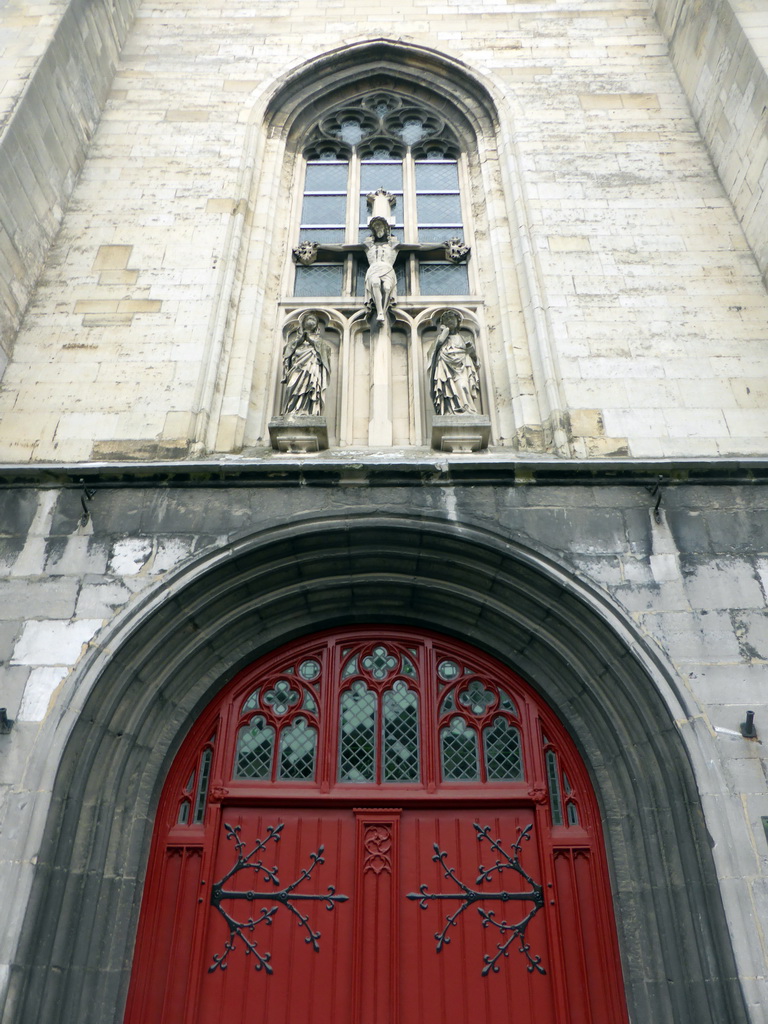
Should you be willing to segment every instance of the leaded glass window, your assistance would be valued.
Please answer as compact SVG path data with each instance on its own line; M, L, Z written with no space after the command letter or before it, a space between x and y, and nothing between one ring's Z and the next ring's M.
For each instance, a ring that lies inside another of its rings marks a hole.
M383 750L384 754L383 777L386 782L402 782L419 780L419 706L417 694L410 689L405 681L397 680L390 691L384 693L382 699L383 737Z
M316 263L296 266L293 291L295 297L337 297L363 295L362 281L368 261L361 252L336 253L321 249L323 245L361 244L369 233L368 225L371 214L368 196L382 189L391 196L390 223L394 235L405 248L396 263L398 297L468 295L471 290L467 266L448 263L443 257L441 245L449 239L465 240L465 216L461 185L462 161L458 141L451 127L438 112L415 106L394 94L373 93L361 97L355 104L331 111L316 123L304 147L305 172L297 241L321 244Z
M450 724L441 730L441 754L443 777L450 781L474 781L480 779L477 735L476 731L460 717L456 716L450 720Z
M248 725L240 729L238 736L234 778L269 779L271 775L275 730L262 716L255 716Z
M339 777L340 781L353 782L375 782L376 762L376 696L362 680L356 680L350 689L341 695L340 706Z
M521 743L519 731L504 718L498 717L483 730L486 769L488 780L509 781L523 778Z
M280 764L278 774L278 778L282 780L309 779L313 778L317 743L317 730L309 725L305 717L297 717L292 724L281 731L280 742Z

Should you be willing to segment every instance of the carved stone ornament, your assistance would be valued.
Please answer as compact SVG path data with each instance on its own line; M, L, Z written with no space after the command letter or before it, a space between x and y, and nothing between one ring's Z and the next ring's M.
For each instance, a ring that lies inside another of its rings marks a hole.
M302 241L292 250L295 261L304 266L309 266L315 263L317 257L318 247L318 243L309 241Z
M452 237L443 243L445 251L446 259L455 264L459 264L465 262L470 254L471 250L459 237Z
M428 369L431 395L435 412L440 416L451 414L480 414L477 402L480 393L479 364L473 339L461 327L461 314L458 310L448 309L440 314L438 333L434 344L428 355Z
M301 315L299 329L284 347L282 383L284 387L281 413L285 416L321 416L324 408L325 394L330 377L330 347L321 336L321 319L315 311L310 310Z
M321 451L328 448L328 428L326 418L321 416L311 416L291 417L281 416L271 419L268 426L272 449L278 452L288 454L303 454Z

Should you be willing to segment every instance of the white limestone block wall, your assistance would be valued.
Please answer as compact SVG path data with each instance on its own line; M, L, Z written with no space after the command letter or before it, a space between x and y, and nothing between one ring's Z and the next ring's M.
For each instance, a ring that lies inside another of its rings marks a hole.
M210 380L251 370L225 343L234 316L257 338L274 320L272 313L250 320L265 295L278 294L289 238L267 249L263 210L253 195L255 140L262 128L250 119L286 71L346 42L385 37L435 49L461 61L489 87L499 106L505 195L488 195L489 210L514 199L520 220L510 225L519 250L507 273L528 283L525 361L547 356L542 385L552 410L549 432L564 424L559 454L652 456L750 454L764 449L768 363L764 342L768 300L752 253L699 134L667 51L666 42L645 0L622 4L569 0L549 10L524 4L450 3L437 7L425 2L319 7L310 0L219 0L202 8L191 0L144 3L123 50L115 80L74 197L22 327L0 397L0 459L11 461L182 457L200 450L220 414ZM259 287L239 277L247 252L271 261ZM508 373L497 357L490 374L504 381ZM497 310L486 310L491 331L499 331ZM283 179L281 204L290 202L290 182ZM480 240L473 259L489 262ZM259 383L266 371L260 364L252 372Z

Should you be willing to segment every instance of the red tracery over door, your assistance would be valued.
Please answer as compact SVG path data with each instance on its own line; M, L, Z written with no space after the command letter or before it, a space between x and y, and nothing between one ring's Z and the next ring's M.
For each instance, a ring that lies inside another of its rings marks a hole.
M555 716L520 678L486 655L448 638L396 628L368 627L313 636L260 660L237 676L199 719L174 762L158 810L126 1017L128 1024L424 1024L473 1024L478 1017L491 1024L621 1024L626 1021L614 925L596 803L583 765Z

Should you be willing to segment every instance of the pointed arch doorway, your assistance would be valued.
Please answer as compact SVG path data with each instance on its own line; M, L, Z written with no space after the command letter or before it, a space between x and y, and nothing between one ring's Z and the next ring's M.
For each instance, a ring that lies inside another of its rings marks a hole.
M524 680L487 655L451 638L412 629L374 626L337 630L304 638L259 660L238 674L198 719L174 760L158 807L125 1021L129 1024L213 1024L218 1021L320 1024L468 1024L479 1016L490 1024L621 1024L627 1020L598 809L585 767L561 723Z

